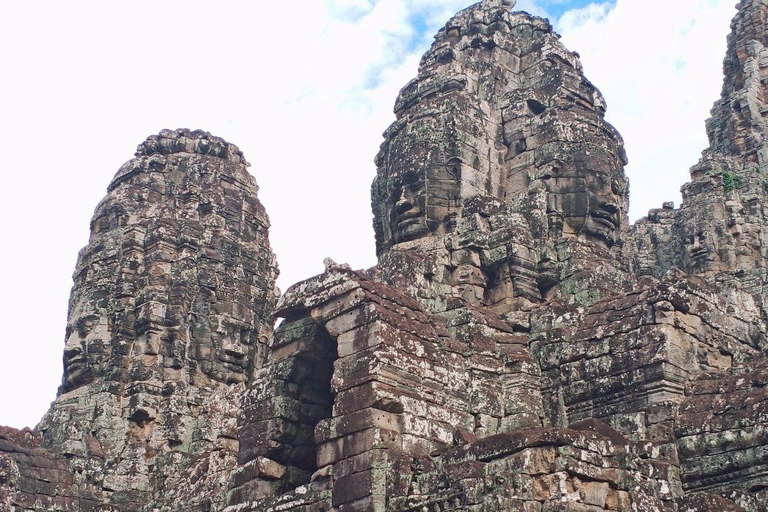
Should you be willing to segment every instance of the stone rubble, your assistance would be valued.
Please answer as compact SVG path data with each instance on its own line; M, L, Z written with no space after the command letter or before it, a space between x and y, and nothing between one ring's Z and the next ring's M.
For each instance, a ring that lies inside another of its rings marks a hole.
M668 202L630 227L623 140L604 119L605 102L546 20L512 10L514 0L485 0L458 13L439 31L414 80L401 90L395 105L396 121L385 131L371 193L379 265L359 271L326 257L324 273L290 287L281 297L274 284L278 269L268 241L269 223L243 155L236 147L203 131L167 130L146 140L115 177L91 222L91 240L79 255L69 309L62 384L52 408L33 431L0 427L0 511L133 512L363 512L523 511L528 512L768 512L768 332L766 302L766 92L763 75L768 65L768 0L741 0L728 42L723 93L706 125L711 145L691 171L680 209Z

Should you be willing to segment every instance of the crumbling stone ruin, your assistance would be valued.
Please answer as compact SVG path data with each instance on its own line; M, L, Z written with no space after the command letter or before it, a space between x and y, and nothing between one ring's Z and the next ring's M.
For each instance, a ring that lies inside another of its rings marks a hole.
M512 10L513 0L485 0L458 13L440 30L413 80L401 90L376 163L371 195L379 265L360 271L327 259L325 273L291 286L281 297L274 284L278 269L267 236L269 223L243 155L235 146L202 131L164 131L146 140L119 171L93 216L90 242L79 255L69 309L62 384L49 412L34 430L0 429L0 511L438 512L463 511L767 512L768 508L768 349L766 303L766 92L768 0L741 0L728 42L723 93L706 125L711 145L691 171L679 210L667 203L630 227L627 216L628 187L622 138L604 119L605 102L546 20Z

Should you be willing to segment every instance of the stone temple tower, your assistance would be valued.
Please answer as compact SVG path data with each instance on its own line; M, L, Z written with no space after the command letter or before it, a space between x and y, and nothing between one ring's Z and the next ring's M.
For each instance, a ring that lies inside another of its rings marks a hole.
M665 209L653 210L635 226L638 249L635 259L638 273L660 275L673 266L690 273L708 273L720 280L732 281L736 279L765 301L766 270L768 253L768 218L766 177L768 173L768 120L768 90L765 85L768 74L768 35L767 28L768 4L761 0L742 0L738 5L738 11L732 22L724 65L724 79L721 98L714 103L706 128L710 144L704 151L699 162L691 168L691 181L682 187L683 203L679 210Z
M135 157L120 168L92 217L90 243L79 253L70 301L64 356L64 374L58 397L39 427L45 447L69 459L91 494L114 504L144 503L163 495L164 489L178 480L177 464L191 461L205 452L218 452L219 458L209 469L210 474L225 468L228 454L237 453L235 398L262 363L272 328L271 314L277 295L274 282L278 271L268 240L269 219L257 198L258 188L238 147L202 131L166 130L139 145Z
M400 269L408 269L403 285L415 289L431 310L443 308L442 299L453 296L492 307L501 314L561 296L577 303L591 303L608 293L629 288L631 270L626 263L631 253L628 217L628 183L623 170L626 158L621 137L604 119L605 103L599 91L585 78L577 55L564 48L546 20L512 12L503 2L483 2L456 14L436 36L434 44L421 60L418 76L402 89L395 104L396 121L388 128L377 160L377 173L372 192L375 230L381 270L395 282ZM601 268L599 281L591 270L597 263Z

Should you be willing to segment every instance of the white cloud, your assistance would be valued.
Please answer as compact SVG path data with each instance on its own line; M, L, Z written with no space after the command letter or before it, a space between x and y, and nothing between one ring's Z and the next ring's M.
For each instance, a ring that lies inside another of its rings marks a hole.
M126 2L33 0L7 3L0 25L0 135L4 143L0 211L4 238L0 274L5 289L0 302L0 320L4 328L0 349L0 424L33 425L52 401L59 381L67 301L77 251L87 243L89 218L115 172L145 137L164 128L203 128L236 144L245 152L260 186L260 196L272 220L271 240L282 270L281 288L321 271L324 256L362 268L375 263L369 192L382 132L393 119L392 108L398 89L415 75L419 59L442 24L469 0L297 0L289 3L180 0ZM719 89L720 77L699 78L698 54L722 60L724 30L731 12L708 1L677 0L664 17L647 2L619 0L618 6L603 17L587 13L576 27L574 14L561 20L566 43L582 54L588 76L603 90L609 102L609 116L626 137L636 174L672 160L677 151L663 146L678 138L703 137L703 119ZM520 0L516 8L542 16L547 13L533 0ZM681 177L665 188L677 189L695 158L679 162ZM675 32L681 20L695 19L684 36ZM637 204L640 180L633 175L633 204ZM703 113L691 98L708 95ZM668 125L685 127L674 133L662 132ZM709 29L711 42L688 43L701 40Z
M164 128L203 128L239 145L251 162L273 225L271 239L282 269L281 288L321 271L325 255L361 268L375 263L369 192L380 135L391 121L396 91L415 73L418 59L434 33L452 12L464 7L464 0L309 0L281 3L179 1L115 3L82 0L65 3L39 0L9 4L0 23L1 66L0 109L4 121L0 129L6 147L1 184L7 196L0 206L6 243L0 261L0 275L6 287L0 310L5 328L0 361L0 390L25 389L25 393L0 392L0 423L34 425L54 397L60 374L67 299L77 251L86 244L90 217L113 175L145 137ZM427 36L415 33L410 21L420 16Z
M653 3L630 0L618 0L612 10L608 4L596 4L564 14L556 24L566 45L581 54L585 73L602 91L608 104L607 118L624 136L630 163L627 170L631 183L631 218L635 220L668 199L680 203L679 187L689 179L688 170L698 159L707 144L704 122L714 101L719 97L722 81L722 66L730 20L735 12L732 0L677 0L656 8Z

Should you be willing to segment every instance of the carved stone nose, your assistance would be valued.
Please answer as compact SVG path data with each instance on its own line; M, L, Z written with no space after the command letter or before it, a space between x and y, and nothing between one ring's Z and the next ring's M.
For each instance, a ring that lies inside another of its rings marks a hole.
M245 350L238 344L227 344L224 348L224 352L228 355L234 358L241 359L245 357Z
M65 345L65 355L76 355L82 352L82 346L79 337L76 333L72 333L67 339Z
M82 347L78 345L74 344L71 345L68 343L64 351L64 357L67 361L75 358L79 356L83 353Z
M410 199L405 196L405 193L401 193L401 195L395 205L395 210L397 214L401 214L408 211L413 207L413 203Z

